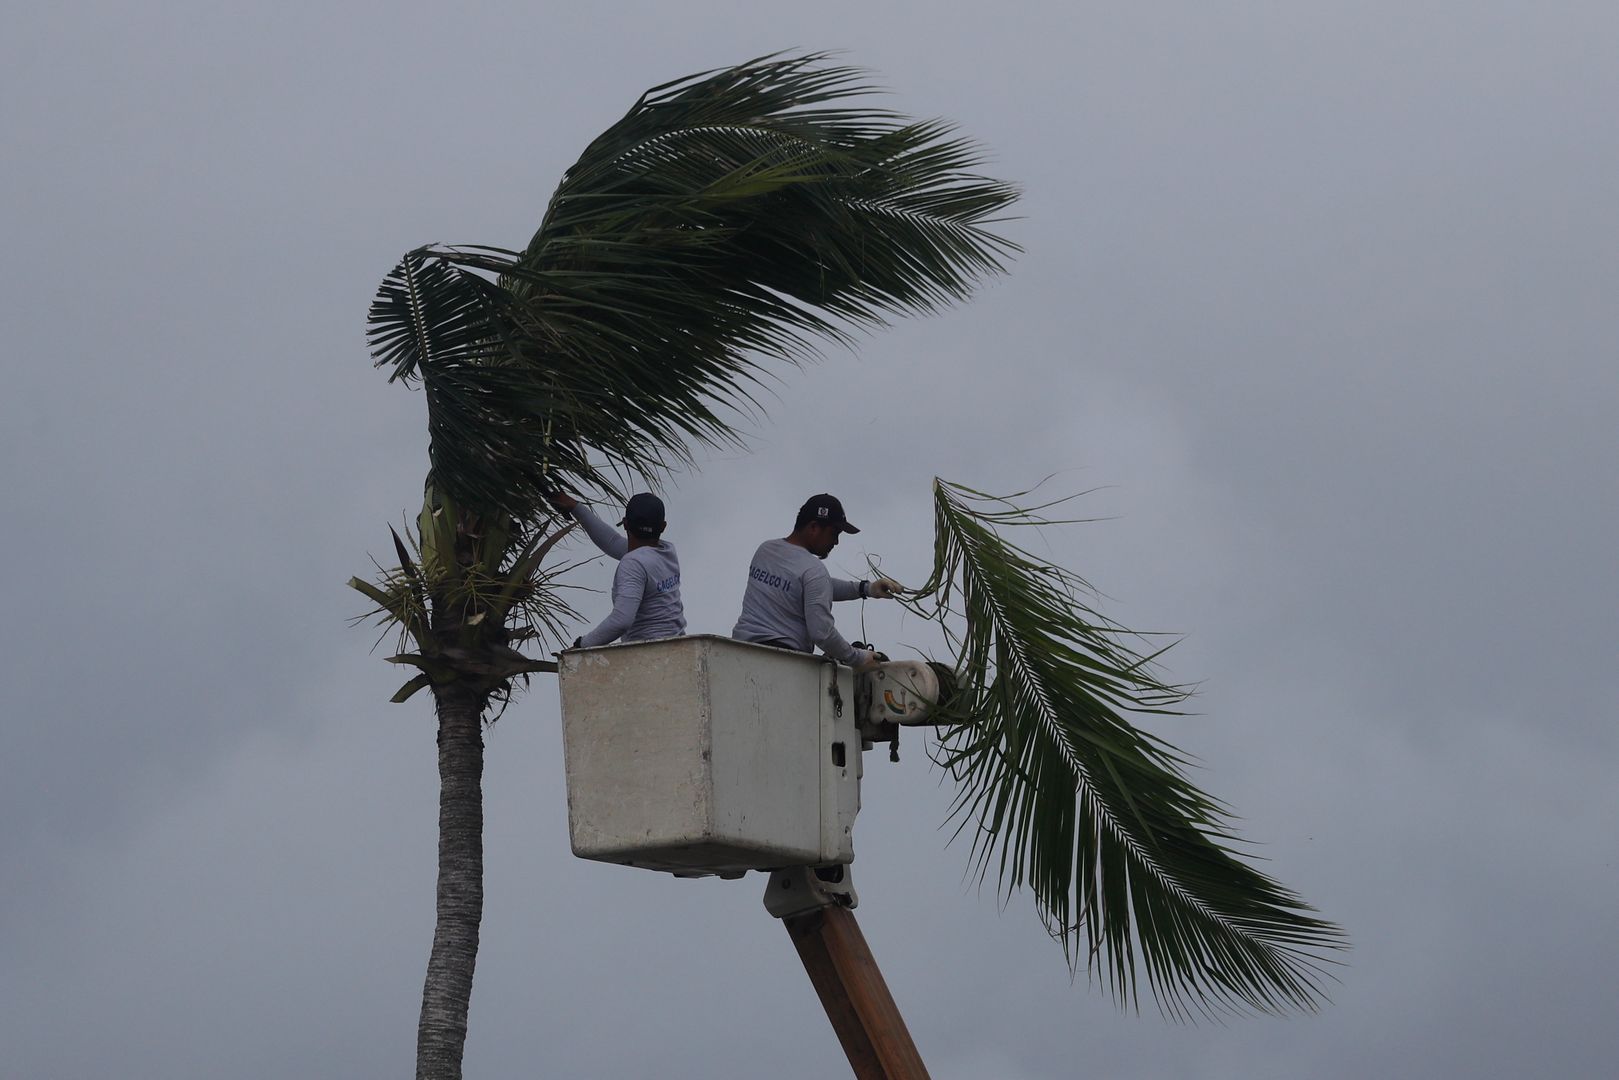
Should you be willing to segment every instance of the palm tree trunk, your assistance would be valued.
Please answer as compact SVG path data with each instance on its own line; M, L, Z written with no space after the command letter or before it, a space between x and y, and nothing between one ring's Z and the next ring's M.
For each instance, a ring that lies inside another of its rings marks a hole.
M418 1032L417 1080L458 1080L462 1075L462 1060L483 903L483 868L481 775L483 767L482 715L487 696L452 685L434 688L439 724L440 804L436 925L424 988Z

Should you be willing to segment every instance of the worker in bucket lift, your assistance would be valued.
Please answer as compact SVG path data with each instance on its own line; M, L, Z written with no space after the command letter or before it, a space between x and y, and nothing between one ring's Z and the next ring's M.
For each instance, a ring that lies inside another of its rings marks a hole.
M574 496L555 491L547 496L555 508L578 521L599 550L619 561L612 587L613 609L599 625L573 642L573 648L605 645L620 639L628 642L683 635L685 629L678 558L673 544L660 538L666 526L664 505L658 497L649 493L634 494L628 502L621 523L625 531L622 536Z
M792 533L784 538L764 541L753 556L740 616L732 632L733 639L809 652L817 645L829 658L856 668L867 668L879 662L875 651L854 648L839 634L832 617L832 602L866 598L889 599L904 591L898 583L885 577L856 581L832 578L823 563L843 534L861 531L848 522L840 501L827 493L811 497L798 511Z

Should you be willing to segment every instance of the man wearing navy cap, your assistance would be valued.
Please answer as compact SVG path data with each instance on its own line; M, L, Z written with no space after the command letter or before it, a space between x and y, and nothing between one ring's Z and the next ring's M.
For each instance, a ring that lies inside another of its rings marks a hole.
M664 505L657 496L643 492L630 498L620 524L626 529L623 536L570 494L557 492L549 496L554 507L578 520L599 549L619 562L612 586L613 609L597 627L574 641L574 647L605 645L621 638L627 642L678 636L685 630L678 558L673 544L660 538L666 526Z
M735 639L808 652L818 646L829 658L858 668L876 663L876 652L853 648L837 631L830 608L834 601L867 598L889 599L903 591L897 582L881 577L866 582L831 578L823 563L844 533L857 533L861 530L849 523L839 500L827 493L811 497L800 509L790 536L766 541L757 549L751 564L740 616L731 634Z

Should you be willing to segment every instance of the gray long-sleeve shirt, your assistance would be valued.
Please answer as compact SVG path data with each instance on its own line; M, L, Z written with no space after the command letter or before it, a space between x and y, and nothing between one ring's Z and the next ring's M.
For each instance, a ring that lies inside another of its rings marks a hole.
M831 612L832 601L859 598L861 582L832 578L821 560L807 550L783 539L771 539L759 546L751 563L741 614L731 634L737 640L781 645L808 653L817 645L831 659L854 665L861 656L837 631Z
M627 537L603 521L583 503L576 503L571 513L584 527L587 534L599 549L619 562L612 586L613 609L595 629L582 636L581 645L586 647L607 644L622 637L625 642L682 635L685 629L678 558L673 544L661 540L654 546L645 546L629 551Z

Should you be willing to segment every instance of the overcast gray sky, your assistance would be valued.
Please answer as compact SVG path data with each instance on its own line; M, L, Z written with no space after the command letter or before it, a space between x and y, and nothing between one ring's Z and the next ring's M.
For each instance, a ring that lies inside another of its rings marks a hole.
M425 460L424 403L369 368L362 323L373 289L404 250L431 241L521 245L564 167L648 85L784 48L835 48L881 77L905 112L953 117L1027 193L1012 232L1028 252L969 306L893 329L786 380L749 453L715 457L667 491L693 630L725 632L736 614L747 554L814 491L836 491L864 530L833 562L854 575L870 553L901 581L927 575L931 476L1009 491L1051 474L1104 521L1047 536L1051 555L1101 586L1127 625L1181 633L1170 674L1200 684L1199 715L1153 728L1204 760L1197 781L1234 805L1273 873L1350 931L1355 946L1321 1015L1184 1028L1122 1011L1068 971L1022 895L1005 905L963 881L967 853L939 831L951 794L913 743L900 766L871 755L857 837L860 920L938 1080L1067 1077L1597 1077L1619 1060L1619 746L1615 658L1619 281L1619 9L1608 3L1395 4L114 4L9 5L0 42L5 386L0 405L7 706L0 734L0 1078L34 1080L408 1076L433 910L436 778L429 704L388 705L400 677L345 620L362 605L342 584L416 507ZM467 1054L469 1076L824 1078L847 1068L785 934L760 906L761 879L689 882L570 858L554 688L541 681L488 734L486 915ZM866 633L900 643L925 633L872 602Z

